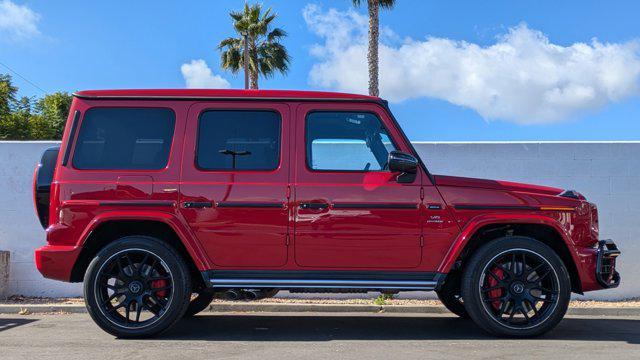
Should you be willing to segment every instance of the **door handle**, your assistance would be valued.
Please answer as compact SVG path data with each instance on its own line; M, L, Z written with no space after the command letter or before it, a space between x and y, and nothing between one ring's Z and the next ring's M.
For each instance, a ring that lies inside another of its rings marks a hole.
M183 204L182 204L184 208L210 208L213 206L212 202L183 202Z
M323 210L328 208L330 206L326 203L300 203L299 207L300 209L311 210Z

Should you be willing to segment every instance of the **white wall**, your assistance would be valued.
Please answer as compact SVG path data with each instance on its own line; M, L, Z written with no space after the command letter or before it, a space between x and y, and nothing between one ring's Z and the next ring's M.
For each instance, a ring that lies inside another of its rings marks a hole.
M36 216L32 198L32 177L35 166L46 147L57 146L57 142L45 142L35 141L24 142L0 141L0 250L10 250L11 254L9 285L9 294L15 294L47 296L81 295L81 284L71 284L44 279L35 268L33 250L38 247L45 245L45 234Z
M623 250L619 265L623 278L620 288L601 292L588 293L588 297L613 299L640 297L640 262L633 260L640 258L640 247L632 235L637 233L640 214L640 142L591 142L569 143L529 142L507 143L437 143L415 142L416 148L432 173L516 181L574 189L578 190L599 206L600 216L601 238L614 238ZM78 295L82 292L79 284L69 284L43 279L33 265L33 249L44 244L44 233L34 213L31 195L31 184L33 167L44 149L55 144L54 142L0 142L0 249L11 251L10 292L28 295L53 296Z
M640 297L640 245L637 240L640 220L640 142L559 142L457 143L453 142L441 143L416 142L415 146L432 173L524 182L577 190L599 206L600 238L613 238L624 252L619 261L619 269L622 275L622 283L618 289L587 293L587 298L604 299L616 299Z

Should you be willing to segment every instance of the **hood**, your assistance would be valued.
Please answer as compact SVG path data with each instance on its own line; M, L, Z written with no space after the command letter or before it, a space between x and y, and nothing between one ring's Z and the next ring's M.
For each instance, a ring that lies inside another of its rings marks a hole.
M562 193L564 189L550 187L505 181L471 178L437 175L433 175L437 186L463 187L489 189L510 191L514 191L550 195L558 195Z

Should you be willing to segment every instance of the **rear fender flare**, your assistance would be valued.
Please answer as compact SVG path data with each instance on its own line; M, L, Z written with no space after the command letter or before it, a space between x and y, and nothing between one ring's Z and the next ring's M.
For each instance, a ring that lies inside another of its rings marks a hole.
M122 211L104 212L99 214L94 217L85 229L80 237L77 246L83 246L86 241L94 230L103 223L110 221L134 220L147 221L155 221L164 223L171 227L185 247L198 269L202 271L212 268L210 262L204 251L189 228L173 214L162 212L150 212L146 211Z

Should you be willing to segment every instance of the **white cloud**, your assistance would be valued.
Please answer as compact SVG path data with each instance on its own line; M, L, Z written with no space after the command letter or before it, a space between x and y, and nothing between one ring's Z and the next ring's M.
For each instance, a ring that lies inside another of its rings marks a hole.
M40 34L37 24L41 16L25 5L18 5L9 0L0 0L0 37L4 37L1 34L4 33L8 35L8 39L17 41L31 38Z
M500 119L522 124L536 124L563 121L582 112L600 108L608 104L639 94L640 74L640 44L636 41L624 43L602 43L594 39L589 43L577 43L567 46L553 44L542 32L531 29L522 23L498 37L493 45L485 46L443 38L429 37L421 41L408 38L398 43L391 30L384 28L380 49L380 79L382 96L395 102L422 97L436 98L473 109L487 120ZM368 76L366 62L367 40L367 18L353 10L343 12L333 9L323 12L317 5L308 5L304 10L303 15L309 29L323 39L323 43L312 46L311 54L318 59L309 75L310 82L317 86L351 92L366 92Z
M196 60L192 60L188 63L182 64L181 69L182 76L185 80L187 88L230 88L230 83L222 77L218 75L214 75L204 60L200 59Z

